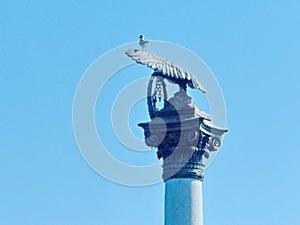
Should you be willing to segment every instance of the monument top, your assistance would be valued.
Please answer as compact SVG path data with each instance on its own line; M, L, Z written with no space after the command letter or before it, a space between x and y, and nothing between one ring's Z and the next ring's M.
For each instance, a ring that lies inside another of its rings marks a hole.
M205 93L207 92L203 85L197 79L192 73L172 62L159 56L143 51L133 49L126 51L126 55L133 59L136 63L146 65L154 70L149 80L148 87L147 98L148 110L151 121L137 124L144 129L145 142L148 146L158 148L157 157L163 159L163 178L165 181L172 178L194 178L203 180L204 176L204 169L206 166L204 160L210 158L210 153L218 150L221 144L222 135L228 130L218 127L212 123L211 116L202 111L192 102L192 98L186 92L187 86L194 89L198 89ZM168 98L165 79L179 86L179 91L175 93L172 97ZM162 102L162 106L158 107L158 102Z

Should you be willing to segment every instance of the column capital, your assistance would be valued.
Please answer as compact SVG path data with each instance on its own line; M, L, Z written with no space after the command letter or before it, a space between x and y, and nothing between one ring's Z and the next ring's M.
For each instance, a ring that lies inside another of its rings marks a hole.
M219 128L211 123L209 116L202 111L201 111L191 102L190 97L183 92L179 92L165 104L165 108L158 112L156 112L156 116L152 118L150 122L138 124L144 129L145 141L146 145L157 148L157 155L158 159L163 159L163 179L165 180L173 178L195 178L200 180L204 180L204 170L205 166L203 162L203 158L209 158L211 152L218 150L221 144L221 137L227 130ZM181 100L185 98L185 102Z

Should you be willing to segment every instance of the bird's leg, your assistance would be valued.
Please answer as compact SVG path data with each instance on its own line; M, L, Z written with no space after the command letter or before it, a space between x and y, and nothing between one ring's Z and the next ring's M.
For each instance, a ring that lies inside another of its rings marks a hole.
M185 83L181 82L179 84L178 82L179 90L179 91L183 91L186 92L187 86Z

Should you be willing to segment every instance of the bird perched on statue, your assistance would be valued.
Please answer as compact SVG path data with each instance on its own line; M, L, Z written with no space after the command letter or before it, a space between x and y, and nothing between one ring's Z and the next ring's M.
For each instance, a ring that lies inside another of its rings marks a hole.
M142 34L138 37L139 39L139 44L142 48L142 50L145 50L146 48L150 43L150 41L144 39L144 35Z

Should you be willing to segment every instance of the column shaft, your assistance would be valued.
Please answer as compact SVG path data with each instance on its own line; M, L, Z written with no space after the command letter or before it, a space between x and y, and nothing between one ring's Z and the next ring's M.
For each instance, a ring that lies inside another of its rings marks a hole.
M169 179L165 181L165 225L203 225L202 197L202 183L200 180L191 178L175 178L173 179Z

